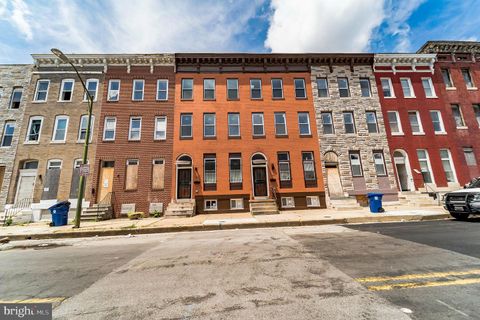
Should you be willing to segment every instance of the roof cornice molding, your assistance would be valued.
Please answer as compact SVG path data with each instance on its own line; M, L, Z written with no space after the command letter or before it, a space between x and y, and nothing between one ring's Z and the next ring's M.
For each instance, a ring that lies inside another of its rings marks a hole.
M427 41L416 53L480 53L480 42L470 41Z
M374 54L374 62L373 66L375 72L377 67L390 67L395 74L397 71L396 67L400 66L403 67L409 66L413 72L416 72L418 66L429 67L430 72L434 72L434 64L436 60L436 54L396 54L394 53L390 54Z

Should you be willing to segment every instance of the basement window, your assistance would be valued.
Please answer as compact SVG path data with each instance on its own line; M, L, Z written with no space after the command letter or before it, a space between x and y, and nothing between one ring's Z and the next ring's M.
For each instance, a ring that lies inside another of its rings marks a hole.
M284 208L294 208L295 206L294 198L292 197L281 197L281 207Z
M215 199L216 200L209 199L211 200L205 200L204 203L204 210L207 211L216 211L218 209L217 204L217 200Z

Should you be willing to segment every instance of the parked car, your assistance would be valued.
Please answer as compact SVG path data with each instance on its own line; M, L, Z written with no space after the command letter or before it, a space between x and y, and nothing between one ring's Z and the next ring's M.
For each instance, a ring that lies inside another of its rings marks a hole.
M451 192L445 194L444 198L445 204L444 208L449 211L452 217L459 220L465 220L471 215L480 215L480 177L472 180L471 182L464 186L464 189L459 190Z

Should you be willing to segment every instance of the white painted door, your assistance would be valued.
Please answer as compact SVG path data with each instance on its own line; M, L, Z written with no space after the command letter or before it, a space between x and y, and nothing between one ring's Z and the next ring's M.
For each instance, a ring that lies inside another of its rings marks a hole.
M15 202L16 203L24 199L28 199L33 198L33 194L35 183L36 175L36 170L34 170L35 172L22 172L20 173L19 182L16 195Z

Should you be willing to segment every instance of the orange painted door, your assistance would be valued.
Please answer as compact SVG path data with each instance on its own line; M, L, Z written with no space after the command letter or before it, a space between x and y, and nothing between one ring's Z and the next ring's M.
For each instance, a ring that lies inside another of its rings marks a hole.
M99 182L98 191L97 202L99 202L103 199L104 199L107 194L113 190L113 186L114 168L112 167L103 167L101 169Z

